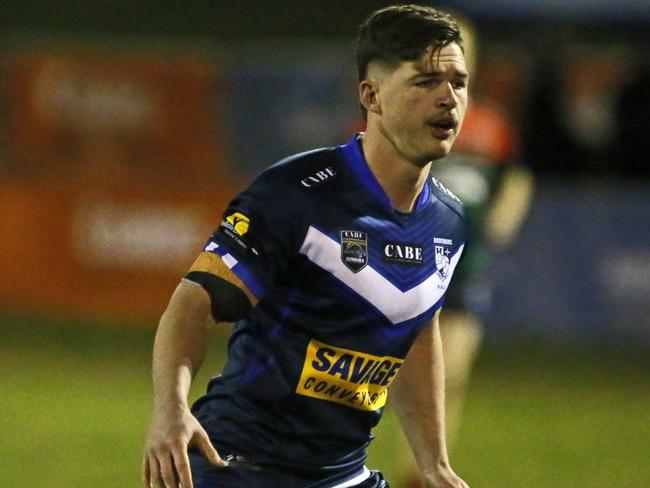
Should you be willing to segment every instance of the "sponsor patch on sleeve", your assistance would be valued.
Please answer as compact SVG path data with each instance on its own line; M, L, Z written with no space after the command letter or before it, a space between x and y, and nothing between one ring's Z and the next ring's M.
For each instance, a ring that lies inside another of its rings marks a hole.
M250 224L250 218L241 212L235 211L235 212L228 214L222 222L221 221L220 227L224 234L237 244L244 249L248 250L249 246L244 236L248 233ZM252 252L257 253L254 248Z
M382 357L356 351L331 346L315 340L311 340L307 348L305 359L300 379L296 389L298 394L343 405L360 410L371 411L377 410L385 405L389 388L403 362L402 359L386 356Z
M240 212L234 212L226 217L226 219L222 225L223 225L233 231L236 235L242 236L247 233L249 228L250 220L247 216Z

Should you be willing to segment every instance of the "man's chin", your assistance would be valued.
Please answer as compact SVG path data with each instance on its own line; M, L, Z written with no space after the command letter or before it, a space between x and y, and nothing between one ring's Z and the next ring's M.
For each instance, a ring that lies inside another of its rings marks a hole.
M446 156L450 152L448 151L439 150L434 152L429 152L425 155L416 160L411 161L414 165L420 168L424 168L428 164L432 162L440 159Z
M435 160L440 159L446 156L450 153L453 143L452 141L448 141L444 140L446 141L441 141L439 145L431 151L429 159L431 161Z
M442 158L446 156L450 153L453 144L453 140L436 140L437 144L430 145L428 149L420 154L418 158L410 160L417 166L422 168L431 162Z

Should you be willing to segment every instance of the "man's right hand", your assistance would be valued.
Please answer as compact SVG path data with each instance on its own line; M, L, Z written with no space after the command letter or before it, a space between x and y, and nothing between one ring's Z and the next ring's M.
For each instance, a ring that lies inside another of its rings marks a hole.
M208 435L186 406L171 414L155 412L146 438L143 459L143 483L146 488L150 488L156 486L162 488L193 488L188 452L188 446L196 447L214 466L222 467L226 465L210 442Z

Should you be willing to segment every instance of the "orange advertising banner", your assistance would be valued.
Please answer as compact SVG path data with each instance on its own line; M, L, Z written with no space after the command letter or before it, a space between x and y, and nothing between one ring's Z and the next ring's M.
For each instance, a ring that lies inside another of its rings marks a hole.
M230 169L220 122L223 116L216 68L189 55L176 56L146 53L43 49L7 57L2 75L6 109L3 139L8 141L9 169L0 179L0 303L3 308L45 312L155 318L161 314L175 286L201 250L202 245L220 222L222 212L240 185Z
M234 186L212 193L162 192L156 193L125 189L104 191L53 179L37 181L3 181L0 185L0 207L9 211L0 212L0 267L2 274L0 281L0 300L5 308L41 312L57 311L81 314L96 314L153 319L161 314L173 290L201 250L203 244L221 220L221 213L234 193Z
M218 168L226 164L223 130L219 123L223 110L220 99L219 80L215 69L211 64L187 55L169 56L143 52L103 52L90 50L40 51L11 55L4 67L8 148L24 171L53 173L96 181L131 179L140 182L180 178L186 181L201 181L219 176Z

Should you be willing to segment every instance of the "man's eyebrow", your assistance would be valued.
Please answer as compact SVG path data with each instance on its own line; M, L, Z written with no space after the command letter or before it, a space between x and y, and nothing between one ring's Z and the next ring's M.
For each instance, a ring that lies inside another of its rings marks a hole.
M435 70L430 71L421 71L411 77L411 79L414 79L422 77L436 77L445 76L446 72ZM458 71L456 70L452 72L453 77L464 78L468 78L469 74L464 71Z

